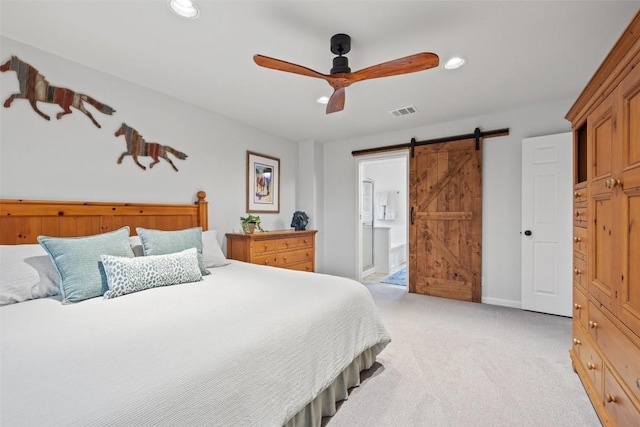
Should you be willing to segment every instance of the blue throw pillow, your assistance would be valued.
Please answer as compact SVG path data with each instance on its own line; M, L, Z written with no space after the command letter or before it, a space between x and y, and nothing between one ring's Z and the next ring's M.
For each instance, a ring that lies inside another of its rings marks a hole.
M202 235L202 227L197 227L175 231L167 231L148 229L137 227L136 229L137 233L140 238L145 256L152 255L162 255L179 252L196 247L198 254L198 261L202 276L210 274L204 265L202 253L203 252Z
M63 298L63 302L76 302L103 295L108 289L107 280L101 261L101 255L109 255L127 257L134 257L133 252L129 243L129 227L124 227L115 231L86 237L62 238L43 236L38 236L38 241L48 253L53 262L61 280L60 290Z

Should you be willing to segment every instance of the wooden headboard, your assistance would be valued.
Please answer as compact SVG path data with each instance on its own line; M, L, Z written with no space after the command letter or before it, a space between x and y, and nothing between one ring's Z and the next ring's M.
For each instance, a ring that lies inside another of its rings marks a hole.
M0 244L6 245L36 243L39 235L59 237L72 237L92 235L112 231L127 225L130 227L132 236L136 234L135 227L165 230L176 230L199 226L204 230L208 230L208 204L205 191L199 191L197 195L197 201L192 204L165 204L55 201L39 201L0 199Z

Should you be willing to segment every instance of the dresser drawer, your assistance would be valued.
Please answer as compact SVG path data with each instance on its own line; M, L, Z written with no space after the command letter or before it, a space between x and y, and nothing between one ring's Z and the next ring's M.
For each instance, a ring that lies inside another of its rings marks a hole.
M589 305L589 332L591 336L604 353L619 376L634 395L636 399L640 399L640 359L640 349L621 331L612 323L596 305L590 302Z
M258 254L277 251L279 242L279 239L264 239L260 240L256 240L253 244L253 253Z
M579 227L574 227L574 244L573 246L574 250L574 254L576 253L582 255L585 260L588 253L587 228Z
M606 412L618 426L637 426L640 422L640 410L633 404L632 399L626 394L609 369L605 366L604 375L604 380L603 403Z
M282 252L278 254L279 261L278 265L285 265L292 264L305 261L313 261L313 251L309 248L305 249L293 251Z
M588 288L588 265L585 260L578 257L574 257L574 269L573 271L574 283L581 287L584 292L587 292Z
M588 299L577 287L573 287L573 317L574 321L579 323L586 331L588 327Z
M311 247L312 243L312 237L292 237L291 238L279 239L277 243L278 250L284 250L302 248L307 247Z
M276 255L278 254L271 254L259 255L253 256L251 262L254 264L264 265L271 266L278 266L280 265L278 256Z
M314 270L313 266L313 262L310 261L308 262L299 263L291 265L287 265L285 268L292 270L302 271L313 272Z

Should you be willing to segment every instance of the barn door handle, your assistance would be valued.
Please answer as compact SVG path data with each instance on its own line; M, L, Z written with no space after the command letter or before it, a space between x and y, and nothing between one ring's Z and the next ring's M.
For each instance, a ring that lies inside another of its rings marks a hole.
M410 219L411 225L414 225L414 208L412 205L410 215Z

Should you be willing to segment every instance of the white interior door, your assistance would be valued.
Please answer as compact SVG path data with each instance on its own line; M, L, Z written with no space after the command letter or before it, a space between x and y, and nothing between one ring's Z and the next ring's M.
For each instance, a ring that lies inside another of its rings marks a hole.
M571 317L572 313L572 240L572 133L567 133L522 139L522 257L521 300L523 309Z

